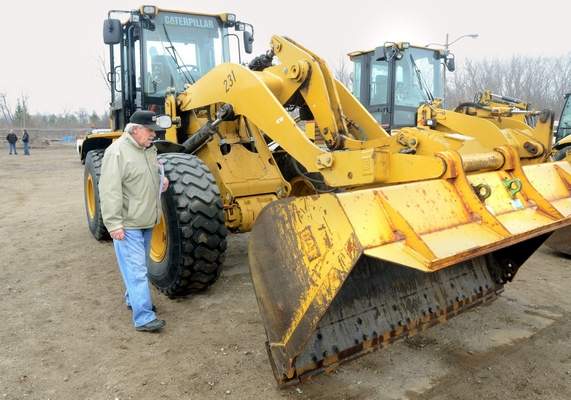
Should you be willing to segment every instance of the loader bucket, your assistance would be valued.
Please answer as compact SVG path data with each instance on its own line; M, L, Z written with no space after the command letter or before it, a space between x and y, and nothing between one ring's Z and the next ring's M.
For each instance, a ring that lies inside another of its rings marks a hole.
M275 376L279 384L302 379L373 350L441 322L476 305L492 300L513 277L519 267L543 242L551 232L571 224L571 165L565 162L522 167L514 156L503 170L466 175L459 164L459 155L441 155L453 173L443 178L382 187L280 200L267 206L258 217L250 236L249 251L251 274L268 340L267 349Z

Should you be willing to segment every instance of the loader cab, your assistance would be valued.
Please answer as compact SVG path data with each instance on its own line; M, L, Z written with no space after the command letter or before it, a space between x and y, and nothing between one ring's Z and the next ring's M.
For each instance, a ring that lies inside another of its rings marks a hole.
M184 91L186 86L193 84L217 65L230 61L232 49L236 54L236 41L238 57L241 61L240 39L237 33L242 32L242 42L246 53L251 53L253 40L253 26L236 20L235 14L207 15L160 9L154 6L143 6L136 10L130 11L110 11L103 27L104 41L109 47L109 71L107 75L111 92L111 129L122 130L133 113L137 110L150 110L160 113L165 113L165 96L170 92L179 93Z
M349 54L354 67L353 74L353 93L359 100L386 130L410 126L416 126L416 113L419 106L434 99L443 97L443 67L454 69L454 56L442 50L411 46L407 43L394 43L390 42L371 51L357 51Z

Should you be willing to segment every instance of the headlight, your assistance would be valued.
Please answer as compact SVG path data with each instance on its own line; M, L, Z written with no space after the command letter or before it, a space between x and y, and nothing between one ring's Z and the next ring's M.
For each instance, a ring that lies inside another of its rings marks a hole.
M155 6L151 6L147 5L146 6L142 6L142 14L153 17L157 14L157 9Z
M236 22L236 16L235 14L227 13L221 15L221 18L225 25L225 26L230 27L234 26Z
M172 125L172 121L170 117L171 116L166 115L156 116L156 123L160 128L167 129L171 127Z

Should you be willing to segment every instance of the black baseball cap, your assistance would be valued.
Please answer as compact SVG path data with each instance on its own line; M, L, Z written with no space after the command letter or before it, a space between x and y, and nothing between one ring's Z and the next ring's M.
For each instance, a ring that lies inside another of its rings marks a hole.
M145 127L154 131L164 131L165 129L157 125L156 122L158 116L152 111L139 110L132 114L128 122L141 125Z

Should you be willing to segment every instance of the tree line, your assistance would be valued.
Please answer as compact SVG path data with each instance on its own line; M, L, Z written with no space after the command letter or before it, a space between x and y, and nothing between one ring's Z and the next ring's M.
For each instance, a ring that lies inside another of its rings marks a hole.
M533 108L541 110L549 109L555 112L558 119L562 107L564 94L571 91L571 54L555 57L514 56L509 59L493 59L475 60L467 59L464 64L454 73L448 75L447 84L447 103L449 107L454 107L461 102L473 100L476 93L489 89L494 93L517 98L531 104Z
M30 114L29 107L28 97L24 95L19 96L13 105L6 94L0 93L0 128L10 128L21 129L25 127L31 129L83 128L90 129L99 128L107 128L109 125L109 116L107 113L99 114L95 111L89 112L82 108L73 112L66 111L58 114L52 113L38 113Z

